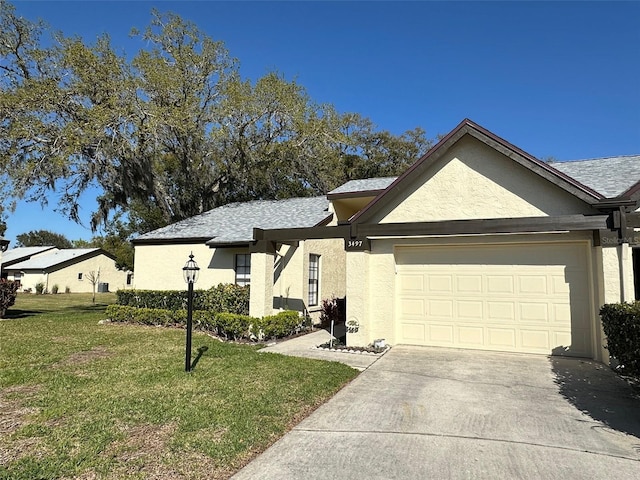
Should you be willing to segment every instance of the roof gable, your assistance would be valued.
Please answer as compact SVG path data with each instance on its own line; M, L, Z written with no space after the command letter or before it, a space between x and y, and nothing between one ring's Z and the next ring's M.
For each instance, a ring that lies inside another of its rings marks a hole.
M537 159L469 120L465 119L435 146L392 183L384 192L351 219L352 223L364 223L379 220L389 211L390 206L397 205L407 193L416 189L415 183L418 179L428 177L429 172L442 167L438 163L445 159L446 155L464 138L469 137L474 139L501 156L519 172L525 172L534 177L547 182L561 191L569 194L581 203L590 205L605 197L547 164ZM437 197L430 200L437 201Z

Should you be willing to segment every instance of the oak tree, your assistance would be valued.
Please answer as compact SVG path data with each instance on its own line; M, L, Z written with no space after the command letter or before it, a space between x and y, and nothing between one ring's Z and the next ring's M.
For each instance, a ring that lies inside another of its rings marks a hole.
M194 25L176 15L152 11L152 21L146 30L131 32L141 43L141 49L130 58L113 46L108 35L101 36L92 44L57 33L50 36L45 24L20 18L10 3L0 0L0 166L0 203L8 209L17 198L45 202L54 191L59 199L57 209L79 222L78 196L91 186L102 190L91 224L94 229L118 212L126 214L138 234L230 202L323 194L350 179L400 174L432 145L419 127L400 135L378 130L370 120L354 113L340 113L331 105L313 102L304 87L273 72L253 81L241 78L236 61L221 42L213 40Z

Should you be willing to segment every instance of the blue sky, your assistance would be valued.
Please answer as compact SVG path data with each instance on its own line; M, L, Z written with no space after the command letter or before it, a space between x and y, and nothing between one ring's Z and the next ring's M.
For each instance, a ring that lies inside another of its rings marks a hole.
M397 134L420 125L430 138L451 131L463 118L471 119L533 155L567 160L640 153L640 2L252 2L184 1L13 1L18 13L32 20L40 18L67 35L79 35L91 43L100 33L109 33L113 44L131 56L144 45L128 37L132 27L144 28L149 22L151 8L174 12L194 22L212 38L224 41L232 56L238 58L243 76L254 80L274 69L305 86L315 101L333 103L339 110L357 112L371 119L380 128ZM89 229L72 223L52 211L33 204L22 204L9 216L6 238L13 241L16 235L35 229L50 229L73 239L92 237ZM87 220L95 204L95 191L82 198L82 217Z

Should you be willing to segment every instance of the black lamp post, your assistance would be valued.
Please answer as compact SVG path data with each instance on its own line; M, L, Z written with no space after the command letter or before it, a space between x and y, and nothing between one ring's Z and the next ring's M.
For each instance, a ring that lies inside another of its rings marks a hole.
M183 277L188 286L187 324L186 329L186 343L185 366L185 372L191 372L191 356L192 334L192 323L193 301L193 286L198 278L200 268L199 268L197 264L193 259L194 257L191 251L189 259L183 268Z

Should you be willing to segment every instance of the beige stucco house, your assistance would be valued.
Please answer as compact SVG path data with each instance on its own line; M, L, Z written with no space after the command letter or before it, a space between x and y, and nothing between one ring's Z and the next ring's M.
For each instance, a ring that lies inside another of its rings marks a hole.
M283 309L306 311L317 319L322 300L333 296L345 297L345 254L342 239L315 239L277 241L268 246L269 256L254 252L254 228L306 228L326 225L334 217L329 210L330 203L326 197L314 197L267 201L257 201L229 204L137 237L133 242L135 250L134 265L134 289L177 290L186 288L181 271L192 252L201 270L195 288L206 289L224 282L251 286L251 311L265 315ZM252 288L256 283L261 288ZM269 265L263 265L268 259Z
M23 247L7 251L4 256L6 261L2 266L2 275L9 280L20 281L20 290L35 292L37 283L43 284L45 291L51 292L56 285L59 292L86 293L96 291L113 291L123 288L127 288L127 279L128 273L117 269L115 263L115 257L99 248L78 249L58 249L54 247Z
M346 254L347 344L366 345L382 337L389 343L579 356L607 360L598 308L605 303L634 300L638 294L638 254L640 218L640 156L633 156L546 164L469 120L465 120L400 177L353 181L328 194L334 216L325 227L256 230L253 249L262 252L263 260L256 252L251 261L261 269L253 275L263 283L252 282L252 314L269 313L274 261L273 245L283 241L341 238ZM254 302L253 290L260 292L263 303Z

